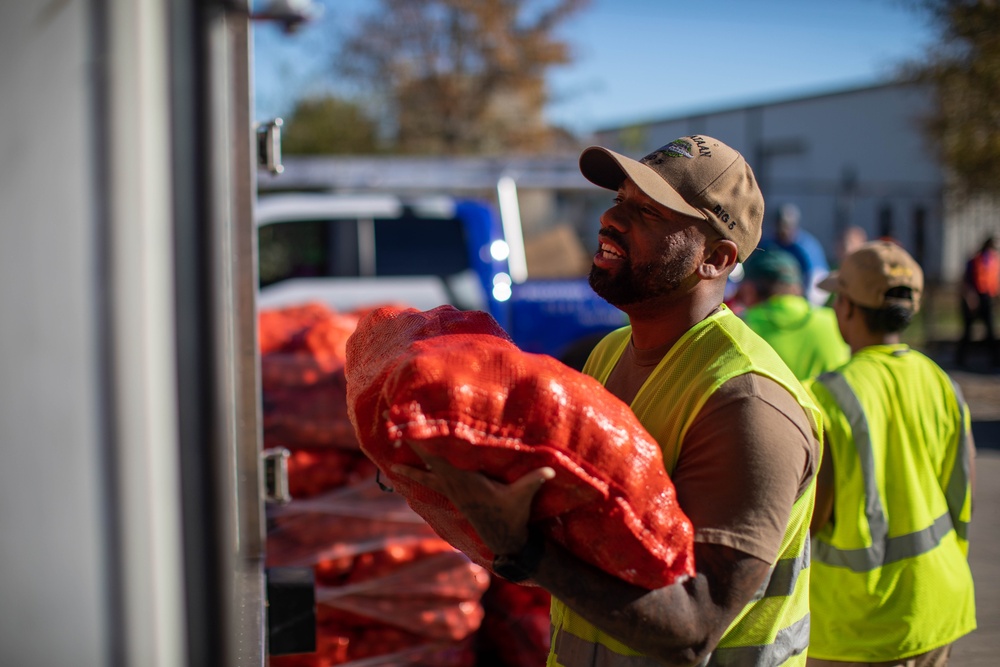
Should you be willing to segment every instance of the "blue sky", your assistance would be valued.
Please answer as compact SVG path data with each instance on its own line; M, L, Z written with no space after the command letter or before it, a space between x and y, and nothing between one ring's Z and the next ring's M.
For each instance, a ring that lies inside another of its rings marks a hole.
M545 112L549 120L582 133L610 125L828 91L885 80L904 59L920 57L934 37L924 16L914 11L905 0L592 0L591 5L561 26L560 35L568 41L576 59L571 65L552 69L549 79L552 102ZM297 98L335 86L328 75L338 34L347 31L357 13L379 5L375 0L321 0L322 17L288 37L271 25L257 25L254 32L255 110L258 120L288 113Z

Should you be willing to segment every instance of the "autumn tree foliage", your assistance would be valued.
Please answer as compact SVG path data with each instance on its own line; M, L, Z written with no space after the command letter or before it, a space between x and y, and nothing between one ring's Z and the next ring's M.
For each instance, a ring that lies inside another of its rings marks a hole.
M337 56L338 71L367 93L379 115L379 122L397 152L448 155L547 151L561 135L546 124L542 113L547 100L545 76L548 69L571 61L569 46L554 33L563 21L587 4L588 0L379 0L377 8L361 19L356 30L347 36Z
M923 122L927 135L938 149L941 159L953 176L955 193L960 195L1000 194L1000 53L1000 2L996 0L913 0L916 7L927 14L939 31L940 40L921 61L909 64L903 69L906 76L930 85L934 91L935 108Z

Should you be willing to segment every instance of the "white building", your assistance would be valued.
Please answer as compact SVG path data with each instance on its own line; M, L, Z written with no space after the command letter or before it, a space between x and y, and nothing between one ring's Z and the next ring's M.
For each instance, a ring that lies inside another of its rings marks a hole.
M774 213L782 203L795 203L802 211L801 226L815 235L825 246L830 264L838 264L837 243L842 231L852 225L863 227L871 238L889 235L905 246L924 267L929 280L948 283L959 279L965 257L980 245L986 233L998 231L997 209L989 204L959 205L945 197L945 172L920 128L921 118L933 107L929 89L914 84L888 83L750 105L715 109L597 131L596 142L633 157L638 158L680 136L700 133L723 140L744 154L756 173L766 199L765 236L773 229Z

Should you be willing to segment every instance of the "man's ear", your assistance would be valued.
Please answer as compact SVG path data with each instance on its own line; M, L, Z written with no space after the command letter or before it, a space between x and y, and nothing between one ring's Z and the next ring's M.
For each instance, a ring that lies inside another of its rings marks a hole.
M736 243L728 239L719 239L709 243L706 248L705 256L697 272L704 279L713 279L723 276L727 276L738 262L738 249Z

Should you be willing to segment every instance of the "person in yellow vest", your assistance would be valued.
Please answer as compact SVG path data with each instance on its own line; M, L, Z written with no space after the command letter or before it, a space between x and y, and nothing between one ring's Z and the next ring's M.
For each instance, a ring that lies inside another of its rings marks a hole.
M791 254L777 248L756 251L743 263L744 277L740 284L738 296L747 307L741 316L750 328L770 344L799 380L807 380L839 366L848 360L850 352L839 331L835 314L832 309L812 305L802 294L802 280L798 262Z
M853 352L849 363L816 379L810 387L824 414L825 439L812 527L814 533L811 590L812 627L808 661L809 667L842 667L871 664L912 667L941 667L947 664L952 642L976 628L973 582L967 559L969 521L971 517L974 452L968 409L958 388L936 363L899 340L918 308L923 287L922 269L904 249L893 243L873 241L856 250L820 286L836 295L834 307L842 334Z
M722 303L728 274L752 252L760 238L764 201L751 169L739 152L711 136L683 136L637 160L597 146L582 151L579 168L588 180L615 193L612 206L603 214L590 280L594 291L627 314L631 323L600 341L583 369L629 405L662 447L664 464L675 485L679 504L694 525L696 576L656 590L641 589L587 565L579 557L527 528L532 499L540 485L554 474L551 468L537 469L507 486L422 453L430 470L409 467L395 471L445 494L497 556L493 569L512 581L530 580L552 593L550 666L739 665L766 667L804 665L808 640L808 528L814 500L814 474L819 458L819 414L810 396L773 350Z

